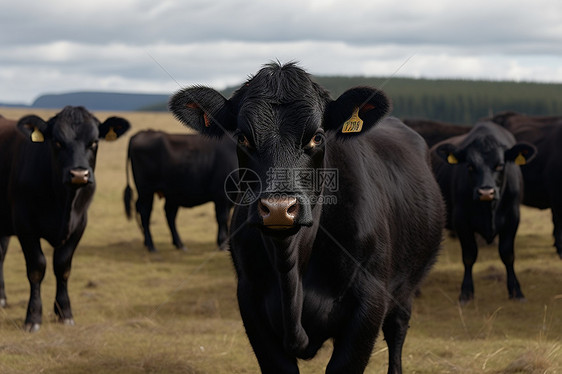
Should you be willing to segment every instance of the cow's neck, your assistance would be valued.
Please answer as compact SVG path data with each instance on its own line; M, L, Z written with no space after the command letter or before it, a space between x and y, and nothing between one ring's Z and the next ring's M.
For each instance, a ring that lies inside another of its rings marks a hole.
M84 219L86 219L87 210L92 200L93 192L95 187L92 185L85 186L77 189L72 187L61 185L57 190L57 196L56 203L58 206L61 221L59 234L57 239L56 239L59 244L63 244L75 230L78 225L82 224Z
M305 351L308 345L308 337L302 325L302 315L304 299L304 292L302 280L307 263L310 258L320 219L322 206L318 205L312 211L314 224L310 227L302 227L297 234L289 238L278 239L263 235L263 245L267 247L277 274L281 295L281 303L284 337L284 345L287 350L296 354Z

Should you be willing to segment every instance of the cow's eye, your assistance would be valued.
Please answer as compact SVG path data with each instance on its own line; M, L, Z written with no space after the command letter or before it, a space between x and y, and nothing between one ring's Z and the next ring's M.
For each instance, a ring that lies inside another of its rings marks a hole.
M472 164L468 164L467 167L470 172L474 171L474 166Z
M95 150L97 148L98 144L98 142L96 141L92 141L88 144L88 148L92 150Z
M55 145L58 149L62 149L63 148L63 144L61 142L57 141L56 143L55 141Z
M501 164L498 164L495 168L496 171L503 171L505 166L506 165L499 163Z
M325 140L325 137L323 132L319 131L315 133L315 134L312 138L308 144L308 148L313 148L323 144Z
M249 147L251 146L249 141L245 135L243 134L239 134L238 137L238 144L245 147Z

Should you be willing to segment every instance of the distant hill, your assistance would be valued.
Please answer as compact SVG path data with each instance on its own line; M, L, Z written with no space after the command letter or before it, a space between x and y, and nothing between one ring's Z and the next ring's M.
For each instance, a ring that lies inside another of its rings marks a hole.
M31 106L35 108L55 109L62 108L67 105L78 106L83 106L90 110L127 111L137 111L155 104L156 103L167 102L169 96L160 94L144 94L122 93L100 92L73 92L61 94L48 94L42 95L35 100Z

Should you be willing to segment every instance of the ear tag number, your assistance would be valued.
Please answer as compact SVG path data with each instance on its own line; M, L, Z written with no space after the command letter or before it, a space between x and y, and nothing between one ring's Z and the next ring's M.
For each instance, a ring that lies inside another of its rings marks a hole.
M515 159L514 161L516 165L524 165L526 164L526 160L522 153L519 153L519 154Z
M447 162L450 164L458 164L458 159L451 153L450 152L447 158Z
M40 130L39 130L35 125L34 130L31 135L31 138L32 142L41 143L39 142L44 142L44 137Z
M344 122L342 129L342 133L356 133L361 132L363 124L363 120L358 116L359 109L360 108L356 107L351 116L346 122Z
M105 140L109 141L113 141L117 139L117 135L112 126L109 129L109 130L105 137Z

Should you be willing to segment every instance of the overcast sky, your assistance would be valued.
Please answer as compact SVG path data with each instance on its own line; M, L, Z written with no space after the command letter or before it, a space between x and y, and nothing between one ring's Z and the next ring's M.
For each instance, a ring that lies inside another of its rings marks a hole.
M399 76L429 78L455 78L555 82L562 82L562 2L558 0L474 0L470 1L416 0L387 1L375 0L286 0L280 1L236 0L97 0L88 2L64 0L0 0L0 102L31 104L40 94L86 91L142 92L171 94L183 86L203 84L219 88L240 83L270 60L297 61L312 74L331 75Z

